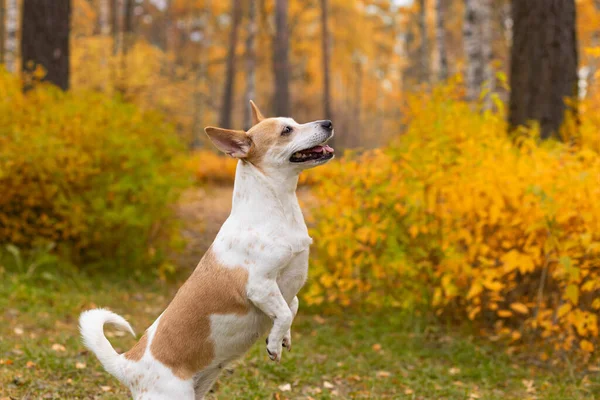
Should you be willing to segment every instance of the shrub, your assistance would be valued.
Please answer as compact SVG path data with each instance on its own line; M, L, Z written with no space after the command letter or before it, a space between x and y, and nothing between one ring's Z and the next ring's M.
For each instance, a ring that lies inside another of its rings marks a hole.
M182 149L172 128L159 114L141 111L132 105L93 92L65 93L49 85L39 85L24 95L17 80L0 71L0 205L0 243L11 243L23 249L34 248L41 242L54 242L61 257L77 264L131 268L156 260L162 255L171 213L169 207L177 191L186 182L176 161Z
M237 164L237 160L233 158L220 155L215 152L207 150L198 150L190 157L186 163L187 168L195 177L197 182L203 184L210 183L215 184L232 185L234 181L236 168Z
M588 136L579 147L552 141L540 143L535 128L521 130L514 138L507 135L502 109L497 113L479 113L460 100L452 87L437 89L432 95L412 98L406 110L408 125L405 133L387 148L345 158L324 168L319 184L314 187L315 195L322 202L311 212L314 220L315 255L309 286L303 297L308 303L375 308L385 306L409 308L428 306L446 315L473 320L481 324L486 335L507 337L516 344L525 343L524 339L542 338L560 351L579 349L589 354L597 343L600 299L600 158L597 149L598 140ZM589 134L593 120L583 110L582 121Z

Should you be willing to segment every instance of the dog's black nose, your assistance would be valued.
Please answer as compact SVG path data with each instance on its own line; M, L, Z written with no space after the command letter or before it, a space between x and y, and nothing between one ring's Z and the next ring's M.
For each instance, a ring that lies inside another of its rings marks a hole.
M320 125L324 128L329 131L333 130L333 125L331 121L329 120L322 120L324 121L320 121Z

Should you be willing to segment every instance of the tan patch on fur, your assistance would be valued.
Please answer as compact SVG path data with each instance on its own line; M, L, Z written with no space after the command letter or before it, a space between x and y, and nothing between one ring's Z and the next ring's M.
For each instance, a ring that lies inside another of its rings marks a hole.
M216 259L210 248L193 273L180 289L161 317L150 347L151 352L156 359L172 370L175 375L182 379L189 379L197 372L209 365L214 358L214 344L210 338L210 316L217 314L232 314L243 315L249 312L250 305L246 295L245 288L248 278L248 272L244 267L228 268L221 265Z
M251 128L248 133L253 143L246 160L259 167L262 160L269 149L279 143L284 144L290 140L290 136L282 136L281 131L284 126L276 119L270 118L263 120L258 124Z
M136 344L130 350L126 352L124 356L128 359L132 361L138 361L142 358L147 346L147 336L145 333Z

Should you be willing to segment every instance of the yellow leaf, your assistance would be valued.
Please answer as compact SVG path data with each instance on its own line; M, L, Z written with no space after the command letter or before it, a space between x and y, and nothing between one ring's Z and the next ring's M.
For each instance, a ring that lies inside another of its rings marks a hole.
M528 307L524 304L519 302L515 302L515 303L510 304L510 308L514 311L520 314L527 315L529 311Z
M580 347L584 352L591 353L594 351L594 346L590 341L586 340L582 340L580 343Z
M513 314L511 311L507 310L498 310L497 313L498 316L502 318L508 318L512 316Z
M570 284L566 289L563 297L566 299L570 300L574 305L578 305L579 295L579 291L578 287L574 284Z
M570 312L572 308L572 305L569 303L565 303L558 308L557 313L558 318L561 318Z

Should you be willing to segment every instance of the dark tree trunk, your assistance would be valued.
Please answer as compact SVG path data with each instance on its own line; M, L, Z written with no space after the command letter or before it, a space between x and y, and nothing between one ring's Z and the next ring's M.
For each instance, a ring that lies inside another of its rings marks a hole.
M71 7L71 0L24 0L23 5L22 30L21 52L23 61L23 70L25 77L30 76L39 64L46 70L45 80L53 83L64 90L69 88L69 42Z
M430 69L429 48L429 44L427 28L427 15L426 0L419 0L419 13L418 18L419 34L421 42L419 49L419 79L420 83L428 83L430 80Z
M237 46L239 26L241 17L241 0L231 0L231 10L232 22L229 40L229 46L226 63L226 76L220 115L220 126L224 128L231 128L231 120L233 104L233 95L234 91L236 74L235 67L236 50Z
M324 113L323 118L331 120L333 119L331 107L330 88L330 41L328 21L328 0L321 0L321 7L322 45L323 79L323 101Z
M289 41L289 35L287 22L288 16L288 0L276 0L275 20L276 22L276 35L274 40L273 65L275 81L274 110L276 116L290 116L289 97L289 68L288 63Z
M248 33L246 41L246 86L244 110L244 128L249 129L252 125L251 108L249 104L250 100L255 100L255 77L256 63L255 38L257 33L256 0L249 0L248 27Z
M125 0L124 18L123 27L124 36L123 45L123 51L126 55L130 49L133 43L134 25L134 12L135 0Z
M542 138L547 138L558 132L564 120L565 112L569 109L565 103L564 98L573 98L572 111L577 112L575 103L578 93L578 79L577 75L578 59L576 28L576 9L574 0L513 0L512 11L514 26L513 44L511 57L510 80L511 90L509 123L512 128L526 124L530 121L539 121Z

